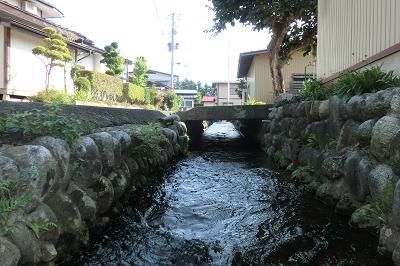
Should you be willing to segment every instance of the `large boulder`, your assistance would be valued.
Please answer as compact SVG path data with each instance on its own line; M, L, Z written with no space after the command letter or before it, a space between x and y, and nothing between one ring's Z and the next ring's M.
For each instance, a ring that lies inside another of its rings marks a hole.
M33 143L34 144L42 146L48 149L51 153L57 164L56 177L55 181L57 182L53 189L53 194L57 191L59 187L65 187L69 183L70 179L70 175L68 172L70 161L70 149L68 143L61 139L56 138L47 136L41 137L34 140Z
M372 214L376 213L376 212L371 204L367 204L363 206L354 211L351 217L349 224L353 227L363 229L375 229L379 226L381 222L378 216Z
M325 153L324 152L321 167L321 171L322 175L323 175L329 179L334 180L339 179L344 176L343 175L343 169L345 157L346 156L333 151L329 151Z
M359 121L364 121L368 119L368 116L365 111L366 101L366 96L365 94L363 95L357 95L350 98L346 105L348 112L349 116L354 120Z
M98 132L100 133L96 133L89 135L90 139L91 137L95 142L100 152L101 157L103 166L104 168L109 170L110 169L114 166L115 160L115 146L114 139L109 133L105 132Z
M390 152L389 157L390 155L390 163L396 173L400 175L400 132L395 135L390 144L389 150Z
M314 122L308 125L305 131L305 134L307 137L313 135L317 137L319 143L319 147L322 148L325 146L328 140L326 137L326 133L327 123L326 121L317 121L319 122Z
M381 228L379 237L379 241L378 252L383 255L388 256L392 255L393 252L398 244L400 240L400 232L397 230L393 228L388 225L386 225Z
M12 243L6 239L2 237L0 237L0 265L5 266L17 266L20 260L21 256L20 249Z
M369 179L369 188L372 199L375 200L379 199L383 197L385 193L391 193L391 191L393 191L394 182L396 182L397 178L389 165L382 164L377 166L370 172Z
M92 222L94 222L96 215L97 208L96 203L93 199L89 197L85 191L80 188L74 183L72 182L69 186L67 192L68 196L77 207L81 216L82 220Z
M365 156L364 159L359 151L354 151L349 154L344 164L344 179L348 189L352 196L359 201L362 202L366 199L365 198L369 193L369 175L371 166L369 161Z
M58 239L59 241L61 227L57 225L59 225L59 223L57 217L50 207L43 203L41 203L35 210L26 217L26 220L31 222L43 224L54 224L58 226L49 226L48 230L40 232L39 239L42 241L48 241L53 243L57 243Z
M388 159L390 154L390 148L396 135L400 132L400 120L396 118L388 116L385 116L378 120L373 128L372 134L370 151L378 160L384 161Z
M106 213L110 208L113 202L114 198L114 191L112 183L110 180L104 177L101 177L95 187L94 190L96 194L95 198L97 209L97 213L100 214Z
M40 245L38 240L33 234L31 230L24 224L19 222L15 224L13 232L10 236L10 238L15 245L19 248L21 255L21 259L18 264L25 265L34 265L40 262L41 252Z
M357 135L358 129L360 124L352 120L347 120L344 124L340 132L339 138L338 141L338 147L339 149L343 148L347 146L352 146L352 145L357 143Z
M302 149L301 150L299 154L299 162L304 165L307 165L315 170L320 169L321 163L321 153L319 150L311 148L312 147L306 147Z
M360 124L357 130L357 134L356 135L358 142L364 146L369 146L371 141L372 133L373 128L376 122L376 120L374 119L370 119Z
M72 180L82 188L86 190L92 187L97 183L99 179L102 174L102 165L100 153L98 148L96 144L92 138L86 137L82 137L75 142L73 147L74 155L73 153L74 160L71 166Z
M110 131L108 132L113 138L117 140L117 141L121 147L121 151L127 151L130 146L131 146L132 142L131 138L129 134L121 130L117 130L119 131Z
M395 186L393 197L392 216L392 220L393 224L400 228L400 181L398 181Z
M52 191L54 186L57 186L56 175L57 164L49 150L42 146L34 145L26 145L22 146L3 146L0 151L6 156L14 160L18 166L20 174L20 178L17 182L18 194L22 194L29 191L36 197L43 199Z
M19 178L19 174L18 167L15 161L9 158L4 156L0 153L0 181L8 180L12 180L17 181Z
M329 100L324 100L326 101L321 101L319 107L319 118L323 120L323 119L327 119L328 118L330 113L329 106Z

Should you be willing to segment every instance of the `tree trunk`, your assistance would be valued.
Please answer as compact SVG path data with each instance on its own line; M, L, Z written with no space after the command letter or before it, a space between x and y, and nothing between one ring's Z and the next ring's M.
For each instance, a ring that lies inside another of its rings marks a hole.
M272 37L267 49L268 51L269 62L274 94L275 97L279 95L284 92L283 89L282 63L279 54L280 48L287 33L287 26L283 25L276 25L272 27Z
M48 91L49 87L50 83L49 85L49 80L51 72L51 68L52 70L51 66L46 66L46 75L45 84L46 94Z

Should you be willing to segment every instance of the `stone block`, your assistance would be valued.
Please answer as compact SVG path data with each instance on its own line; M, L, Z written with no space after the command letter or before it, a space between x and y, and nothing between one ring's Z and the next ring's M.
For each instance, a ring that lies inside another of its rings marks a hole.
M384 116L376 122L373 128L372 133L370 150L373 155L378 159L382 161L389 159L390 152L390 148L396 135L400 132L400 120L396 118L388 116Z

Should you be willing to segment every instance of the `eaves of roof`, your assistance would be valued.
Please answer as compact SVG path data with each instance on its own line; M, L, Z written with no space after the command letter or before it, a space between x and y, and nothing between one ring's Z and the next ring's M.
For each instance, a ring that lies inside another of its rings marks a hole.
M253 51L249 52L241 53L239 57L238 70L237 74L237 78L243 78L247 76L249 70L253 60L254 56L260 54L264 54L268 52L265 48L264 50Z

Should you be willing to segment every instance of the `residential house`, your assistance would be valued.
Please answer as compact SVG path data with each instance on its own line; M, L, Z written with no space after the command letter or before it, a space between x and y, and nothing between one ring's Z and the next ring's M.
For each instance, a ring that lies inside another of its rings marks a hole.
M332 81L338 77L343 73L357 70L374 65L382 65L383 70L394 70L400 75L400 15L400 2L397 0L364 0L360 1L352 0L318 0L318 29L317 74L324 82Z
M274 94L267 50L260 50L256 51L241 53L239 59L237 78L246 78L248 86L248 97L260 102L272 103L274 100ZM299 51L293 55L291 60L283 66L282 70L284 90L286 92L296 93L303 88L303 82L306 77L314 75L315 69L315 58L312 56L303 56Z
M148 70L147 74L148 78L148 82L150 86L153 86L158 88L161 90L168 89L172 89L171 86L171 74L154 70ZM177 84L179 81L179 76L175 75L174 76L174 84Z
M236 81L232 82L214 82L212 83L212 87L216 89L216 103L218 106L233 105L240 105L244 104L242 99L237 92L238 87L240 83Z
M71 30L64 28L49 21L48 18L59 18L63 16L62 12L52 5L41 0L0 0L0 99L20 99L25 97L34 95L45 88L45 67L40 58L32 54L32 49L37 46L43 44L42 38L46 37L46 33L41 30L46 27L52 27L58 30L66 37L69 49L74 59L74 63L84 66L88 70L93 70L103 72L105 67L100 62L102 56L103 50L96 47L93 42L81 34ZM74 89L73 82L70 75L71 64L67 64L66 68L55 67L50 78L50 86L59 89L64 89L65 84L68 92L72 94Z
M181 107L181 111L185 111L193 108L195 104L195 102L197 98L197 90L180 90L178 89L174 91L177 95L183 98L183 102Z
M216 97L214 96L203 96L202 102L203 106L207 107L208 106L216 106Z

